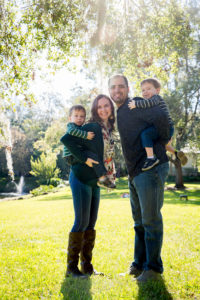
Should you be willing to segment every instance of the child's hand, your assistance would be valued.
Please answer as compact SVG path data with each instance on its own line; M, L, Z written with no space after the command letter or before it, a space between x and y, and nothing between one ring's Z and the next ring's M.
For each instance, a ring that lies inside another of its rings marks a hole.
M135 100L131 100L128 104L128 106L131 110L132 109L136 108L135 104Z
M95 135L94 132L88 132L87 137L87 139L92 140L93 139Z

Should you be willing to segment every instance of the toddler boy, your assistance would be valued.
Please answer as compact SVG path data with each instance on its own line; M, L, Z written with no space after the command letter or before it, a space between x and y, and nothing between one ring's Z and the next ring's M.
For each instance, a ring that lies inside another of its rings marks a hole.
M168 108L165 102L159 94L160 92L161 86L158 80L151 78L149 78L142 81L141 84L142 95L144 99L136 97L130 101L128 105L130 109L139 108L146 108L158 105L165 111L168 117L169 122L170 126L170 140L166 146L165 145L166 150L170 152L176 156L180 161L182 165L186 164L188 160L185 154L181 151L177 151L172 147L171 142L171 137L173 136L174 130L173 122L170 115ZM155 155L153 151L153 142L158 139L158 132L154 126L150 126L141 133L141 138L142 144L145 149L147 155L147 159L146 159L142 168L142 171L146 171L149 170L159 163L159 159Z

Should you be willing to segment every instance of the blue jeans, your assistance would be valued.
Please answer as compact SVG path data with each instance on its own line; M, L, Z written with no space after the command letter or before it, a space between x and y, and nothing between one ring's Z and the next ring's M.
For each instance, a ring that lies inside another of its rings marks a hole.
M77 178L72 171L70 172L69 181L72 192L74 209L75 213L75 220L71 232L82 232L88 230L94 229L96 223L98 212L100 197L100 188L97 186L93 187L89 185L83 183L77 179Z
M157 129L154 126L150 126L142 131L141 135L141 139L143 148L149 147L152 148L154 143L159 137ZM170 139L173 135L174 131L174 128L171 124L170 129Z
M132 211L132 215L134 220L135 238L134 261L132 265L141 270L149 270L151 269L162 274L163 270L163 266L161 258L161 251L163 239L163 224L161 210L164 198L164 186L169 168L169 163L164 163L154 167L150 170L141 173L129 181L130 199Z

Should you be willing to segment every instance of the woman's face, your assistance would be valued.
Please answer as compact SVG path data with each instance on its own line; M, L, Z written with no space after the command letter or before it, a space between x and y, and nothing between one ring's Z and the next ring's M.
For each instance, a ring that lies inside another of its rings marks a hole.
M108 99L107 99L103 97L104 98L102 98L98 100L97 113L99 117L103 122L107 122L109 118L112 114L111 105Z

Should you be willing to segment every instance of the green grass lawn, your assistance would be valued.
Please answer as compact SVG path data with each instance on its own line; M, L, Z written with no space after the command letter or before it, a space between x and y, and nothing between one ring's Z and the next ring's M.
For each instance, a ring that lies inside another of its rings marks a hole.
M132 276L119 277L119 273L126 271L133 258L134 232L129 199L121 197L122 193L128 192L126 180L120 180L119 189L108 193L106 190L102 190L102 194L98 219L96 227L97 237L93 260L94 265L96 269L105 273L104 277L93 276L85 280L69 278L65 280L66 261L68 234L73 224L73 208L70 189L64 189L57 193L21 200L0 202L0 299L67 299L71 300L104 299L108 300L129 299L144 299L148 300L173 299L200 299L200 188L199 184L186 184L187 190L183 193L188 195L189 201L180 201L179 196L184 192L167 190L165 194L165 203L163 208L164 226L165 230L162 256L165 270L162 282L150 283L139 287Z

